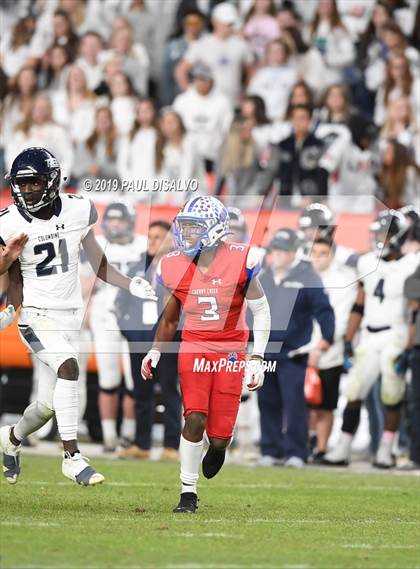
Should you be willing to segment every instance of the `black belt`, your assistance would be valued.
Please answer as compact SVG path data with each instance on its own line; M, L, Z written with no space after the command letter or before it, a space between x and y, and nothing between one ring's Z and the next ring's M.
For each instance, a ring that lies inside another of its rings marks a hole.
M367 330L372 333L376 333L388 330L392 329L391 328L391 326L377 327L375 327L367 326Z

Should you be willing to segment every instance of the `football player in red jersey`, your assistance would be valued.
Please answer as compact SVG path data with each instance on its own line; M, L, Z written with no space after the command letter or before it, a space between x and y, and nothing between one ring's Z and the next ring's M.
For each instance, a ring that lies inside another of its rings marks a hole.
M170 292L157 330L152 348L142 362L142 379L150 379L166 343L172 340L177 329L182 310L185 314L179 358L179 371L185 421L180 443L181 477L182 484L180 501L174 512L195 512L197 508L197 485L199 468L202 457L205 430L210 444L203 461L203 474L207 479L215 476L223 465L226 449L231 439L238 411L244 375L248 390L255 390L262 386L264 379L263 359L270 332L270 313L267 300L257 277L260 267L257 259L253 259L253 249L244 244L224 243L229 230L229 215L223 204L214 197L200 196L189 200L175 218L174 231L177 249L161 259L156 278ZM246 304L254 316L253 330L254 338L253 352L246 361L245 354L249 332L245 322Z

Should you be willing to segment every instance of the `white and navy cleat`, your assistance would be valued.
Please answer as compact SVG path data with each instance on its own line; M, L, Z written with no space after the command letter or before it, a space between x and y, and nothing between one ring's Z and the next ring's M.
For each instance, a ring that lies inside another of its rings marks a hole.
M11 426L3 426L0 430L0 450L2 451L3 455L2 459L3 473L6 479L9 484L16 484L20 471L20 453L21 445L15 446L10 440L10 436Z
M62 467L62 471L63 475L72 480L78 484L86 486L90 486L102 483L105 479L103 475L95 471L95 469L88 464L88 459L82 456L80 452L75 453L73 456L68 452L64 452Z

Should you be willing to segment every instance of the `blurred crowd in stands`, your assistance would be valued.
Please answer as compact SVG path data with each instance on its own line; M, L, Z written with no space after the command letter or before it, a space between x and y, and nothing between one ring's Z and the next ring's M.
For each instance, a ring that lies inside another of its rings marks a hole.
M91 179L97 191L90 192L94 200L142 202L151 197L146 191L123 192L122 180L198 180L198 192L240 196L285 195L292 207L304 206L315 196L323 196L334 211L373 212L375 197L391 208L418 201L420 152L420 12L418 0L212 0L2 0L0 10L0 99L1 121L0 159L3 178L16 154L26 146L46 146L58 157L69 187L85 191ZM185 192L156 192L152 198L157 203L178 205L186 199ZM107 180L113 182L113 191L104 191ZM104 181L100 192L97 179Z

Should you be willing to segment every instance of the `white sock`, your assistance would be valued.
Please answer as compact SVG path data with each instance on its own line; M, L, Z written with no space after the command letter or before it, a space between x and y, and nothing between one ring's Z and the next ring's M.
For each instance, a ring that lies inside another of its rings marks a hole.
M117 441L117 437L116 420L114 419L102 419L101 422L103 438L105 444L109 444L110 446L115 445Z
M135 419L123 417L121 427L121 436L124 438L130 440L128 441L133 441L135 437L136 424L136 420Z
M35 401L26 408L22 417L14 427L13 432L15 437L20 441L21 441L29 435L36 431L41 427L48 422L50 418L54 415L54 411L46 406L42 402Z
M199 476L199 469L202 457L204 440L197 442L191 442L187 440L181 435L180 440L180 445L179 449L181 462L181 466L180 477L182 485L181 489L181 493L190 492L197 493L196 487Z
M68 380L58 377L53 396L53 402L60 438L64 441L77 440L78 415L79 411L78 406L78 385L76 380Z

